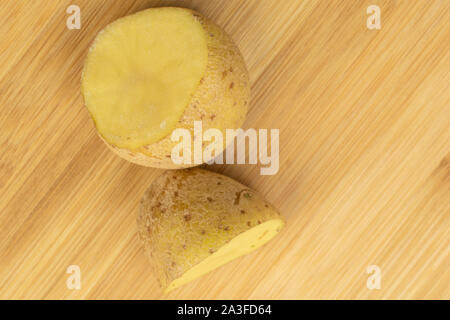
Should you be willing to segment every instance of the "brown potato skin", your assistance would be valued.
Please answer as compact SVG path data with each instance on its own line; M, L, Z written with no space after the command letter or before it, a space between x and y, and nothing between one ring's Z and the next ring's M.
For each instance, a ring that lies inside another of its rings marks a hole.
M142 198L137 219L138 231L139 236L143 243L145 252L148 257L154 273L164 289L174 280L179 277L192 267L202 261L238 235L262 223L272 219L283 219L277 210L263 199L258 193L230 178L216 173L198 168L179 170L167 170L155 180L145 193Z
M241 53L230 37L219 27L195 11L190 10L192 14L202 25L207 35L208 59L206 71L188 106L185 110L176 127L188 129L191 133L192 139L191 143L193 147L194 127L194 121L202 121L203 132L210 128L215 128L220 130L225 138L225 129L237 129L241 127L246 117L250 96L250 86L248 73ZM171 151L178 142L171 141L170 135L155 143L132 150L116 146L108 142L99 134L102 139L112 151L128 161L144 166L168 169L177 169L191 167L198 165L193 163L177 165L171 159ZM208 143L202 146L203 151ZM203 159L205 163L210 159ZM224 140L224 150L226 145Z

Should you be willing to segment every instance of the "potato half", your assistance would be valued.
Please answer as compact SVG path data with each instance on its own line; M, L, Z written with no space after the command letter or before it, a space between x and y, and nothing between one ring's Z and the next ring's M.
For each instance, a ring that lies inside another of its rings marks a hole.
M219 27L194 11L185 8L163 7L149 9L121 18L110 24L100 32L91 46L84 65L81 88L85 103L100 136L112 150L122 157L132 162L147 166L172 169L194 166L194 164L177 165L171 161L171 151L177 143L170 140L173 129L182 128L190 130L193 144L193 121L202 121L204 131L210 128L217 128L225 135L225 129L238 129L243 123L246 115L250 91L248 74L242 56L230 37Z
M168 292L238 257L246 254L260 247L276 235L284 225L284 220L276 210L254 191L230 178L205 170L196 168L176 171L166 171L154 181L142 198L137 221L139 234L154 271L162 287Z

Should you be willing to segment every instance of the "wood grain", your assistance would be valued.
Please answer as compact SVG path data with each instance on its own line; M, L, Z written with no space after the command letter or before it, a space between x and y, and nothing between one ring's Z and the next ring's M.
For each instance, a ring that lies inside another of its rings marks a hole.
M81 7L82 29L68 31L66 9L73 1L26 1L2 0L0 6L0 254L0 298L53 299L297 299L301 298L340 299L450 299L449 247L450 153L450 0L389 1L303 1L299 0L225 1L75 1ZM287 220L287 228L265 247L165 296L161 292L149 268L136 234L135 217L140 196L160 171L131 164L113 155L96 135L80 96L80 73L87 50L96 33L114 19L145 8L164 5L176 5L196 9L223 26L238 44L248 65L253 89L249 115L244 127L280 129L280 170L275 176L261 176L256 165L229 165L212 167L258 190L283 213ZM68 290L66 268L70 265L80 265L82 274L82 290ZM378 265L382 270L381 290L369 290L366 286L368 265ZM372 4L381 7L381 30L368 30L366 8Z

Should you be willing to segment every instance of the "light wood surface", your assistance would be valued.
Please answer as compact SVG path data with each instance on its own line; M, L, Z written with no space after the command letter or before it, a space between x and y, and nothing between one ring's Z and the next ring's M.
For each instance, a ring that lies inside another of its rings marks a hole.
M87 1L1 0L0 8L0 298L91 299L204 299L257 299L342 298L359 299L450 298L449 245L450 153L450 0L360 1L347 0L333 1L270 0L254 1ZM178 5L196 9L225 28L239 46L247 63L252 83L252 100L245 128L280 128L280 170L275 176L260 176L258 165L227 165L211 167L256 189L278 208L287 219L287 226L279 236L258 251L235 261L163 297L149 268L136 234L135 217L140 197L160 171L131 164L111 153L97 136L83 104L80 92L80 73L87 50L96 33L114 19L145 8L163 5ZM72 2L81 7L81 30L68 30L66 9ZM82 290L69 290L66 286L68 265L80 265ZM381 30L368 30L366 7L372 4L381 7ZM378 265L381 270L381 290L369 290L366 286L368 265Z

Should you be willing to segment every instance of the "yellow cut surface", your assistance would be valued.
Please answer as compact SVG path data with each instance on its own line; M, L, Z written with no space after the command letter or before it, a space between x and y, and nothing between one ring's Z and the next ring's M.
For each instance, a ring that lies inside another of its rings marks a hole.
M274 219L265 222L242 233L223 246L198 264L194 266L181 276L170 283L165 292L169 292L229 262L243 255L250 253L263 245L276 235L284 225L284 221L281 219Z
M86 104L99 132L107 142L122 148L133 149L156 142L171 133L182 115L206 70L208 57L207 38L201 23L195 18L189 10L174 8L156 8L142 11L120 19L110 24L97 36L87 57L82 79L82 91Z

